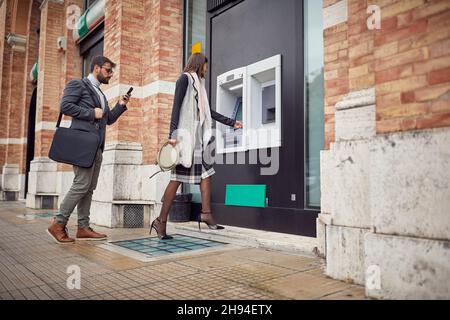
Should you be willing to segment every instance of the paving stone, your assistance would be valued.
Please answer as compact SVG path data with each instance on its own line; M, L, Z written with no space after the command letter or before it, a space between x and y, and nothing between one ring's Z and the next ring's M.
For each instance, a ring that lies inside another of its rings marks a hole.
M309 299L364 299L364 291L362 287L330 279L323 274L324 260L293 254L256 248L223 246L213 250L174 258L168 255L146 263L121 254L104 249L99 242L86 241L64 246L55 244L45 232L51 219L37 218L33 220L19 219L17 215L31 214L44 211L26 209L21 202L0 203L0 299L58 300L62 299L73 300L155 300L166 299L199 300L231 299L242 300ZM110 241L148 237L148 229L110 229L93 226L96 231L107 233ZM69 266L79 266L81 273L81 288L72 290L67 288L67 280L72 274L67 272ZM72 216L69 225L69 233L73 235L76 229L76 220Z

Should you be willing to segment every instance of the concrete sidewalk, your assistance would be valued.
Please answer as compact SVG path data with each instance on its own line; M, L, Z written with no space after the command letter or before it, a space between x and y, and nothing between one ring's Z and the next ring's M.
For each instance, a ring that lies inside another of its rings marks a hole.
M324 260L307 255L245 245L243 241L205 250L193 251L182 255L170 254L145 261L117 251L105 249L110 243L85 241L67 245L57 245L45 232L52 217L39 217L32 214L49 212L49 210L36 210L26 209L23 202L0 202L0 299L7 299L165 299L208 300L216 299L259 300L304 299L364 299L364 288L331 279L323 274ZM92 226L98 231L109 235L108 241L148 237L148 229L111 229ZM79 266L81 273L80 289L68 289L67 282L72 273L68 273L69 266ZM179 234L190 233L188 226L170 226ZM76 219L74 214L69 224L69 235L74 236ZM214 239L214 232L207 231L204 238ZM226 236L219 236L221 241L226 241Z

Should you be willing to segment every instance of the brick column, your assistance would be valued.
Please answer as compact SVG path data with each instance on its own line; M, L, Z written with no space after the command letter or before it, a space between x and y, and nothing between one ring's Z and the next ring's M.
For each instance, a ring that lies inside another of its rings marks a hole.
M1 72L0 81L0 98L2 103L0 103L0 121L3 125L0 128L0 165L2 169L5 164L8 136L7 127L6 125L8 117L9 93L10 65L10 61L11 47L6 42L6 37L11 31L11 24L12 6L10 1L2 1L0 8L0 68ZM2 182L2 173L0 170L0 191L3 187Z
M92 222L113 227L124 224L123 209L127 204L137 204L153 210L152 215L158 214L158 204L167 181L167 175L161 175L150 181L148 178L156 169L154 162L158 148L163 140L167 138L171 108L176 78L181 69L182 45L182 0L142 0L138 1L126 0L106 0L105 17L104 54L117 64L116 72L109 86L104 89L111 107L116 103L120 95L124 94L130 86L134 87L132 100L128 105L128 110L117 123L107 129L107 144L104 155L104 161L97 189L94 194L91 214ZM148 216L144 219L148 221Z
M82 72L82 58L80 55L79 48L73 39L73 30L69 28L71 24L68 26L65 22L61 36L64 36L67 41L67 48L65 52L62 52L63 56L62 59L60 85L60 97L62 97L63 90L66 84L71 80L81 78ZM56 193L59 195L57 203L58 208L64 197L72 185L74 175L73 170L71 165L69 165L58 163L57 168L57 180ZM72 8L69 7L73 5L80 7L80 13L82 13L84 4L84 0L66 0L64 10L64 18L73 14ZM67 123L71 123L71 117L63 116L63 122ZM59 107L60 98L57 103Z
M25 195L25 179L26 171L27 149L28 143L27 139L29 124L29 117L31 97L36 86L37 85L30 80L29 75L34 65L38 59L39 49L39 36L37 32L40 26L40 14L39 3L35 1L32 1L29 14L28 21L29 22L27 36L27 44L25 65L26 69L23 81L26 95L23 100L23 112L21 118L21 133L20 135L23 139L24 144L23 146L19 164L20 174L20 193L19 198L23 199ZM34 141L30 142L34 144Z
M23 136L23 119L26 113L25 103L26 101L26 79L27 68L26 64L27 46L27 29L31 6L31 1L25 1L18 4L17 9L16 16L12 18L12 32L7 34L7 41L11 49L8 57L4 57L5 60L9 58L9 79L4 82L8 87L7 91L8 99L8 103L5 110L8 117L5 122L7 139L6 143L5 158L5 162L2 169L2 181L3 197L9 200L17 200L21 189L23 190L24 175L20 165L25 154L26 146L26 140Z
M325 100L324 112L325 130L325 149L329 149L330 143L334 141L335 137L335 104L339 101L348 93L349 87L349 73L348 69L349 65L348 56L348 25L347 21L325 29L323 33L324 37L324 74L325 86L324 90ZM324 9L333 5L337 5L340 0L324 0Z
M143 63L145 72L143 76L144 95L143 118L143 148L144 152L143 183L143 192L146 196L155 201L156 205L155 214L159 214L162 196L170 177L170 173L161 173L149 180L150 175L160 168L154 165L158 150L168 137L171 115L175 83L182 70L183 42L183 0L145 0L145 20L144 43L146 47L144 51Z
M52 203L51 207L55 206L58 194L57 191L57 164L48 158L48 153L52 140L55 129L55 125L59 112L59 104L62 87L61 82L62 62L64 58L64 53L59 51L57 47L57 38L64 35L65 21L65 5L59 1L53 0L48 0L42 2L41 9L41 20L39 50L38 81L37 94L35 146L35 157L31 164L31 168L29 178L29 186L27 198L27 207L34 208L42 208L42 200L45 199Z

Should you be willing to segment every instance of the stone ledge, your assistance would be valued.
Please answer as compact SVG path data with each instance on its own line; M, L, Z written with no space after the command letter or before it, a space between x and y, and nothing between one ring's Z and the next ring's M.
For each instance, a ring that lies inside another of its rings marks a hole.
M371 88L353 92L352 92L347 95L340 101L335 106L337 111L355 108L369 106L375 104L375 88Z
M114 200L110 203L115 204L121 205L124 204L137 204L148 205L152 205L156 204L156 201L148 200ZM98 201L101 202L107 202L105 201Z
M316 238L293 235L266 231L243 228L230 226L226 226L224 230L217 231L208 229L204 223L201 227L201 231L198 231L198 222L172 223L168 223L168 230L179 231L185 234L197 237L230 243L238 245L269 249L311 256L316 256L315 254L318 243Z

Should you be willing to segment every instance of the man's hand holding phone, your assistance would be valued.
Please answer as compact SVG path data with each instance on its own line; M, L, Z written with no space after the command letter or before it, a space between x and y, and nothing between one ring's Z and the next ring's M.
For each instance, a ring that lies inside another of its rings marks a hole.
M124 105L126 105L128 103L131 96L131 92L133 91L133 87L130 87L130 88L126 94L122 96L122 97L119 102L119 104Z

